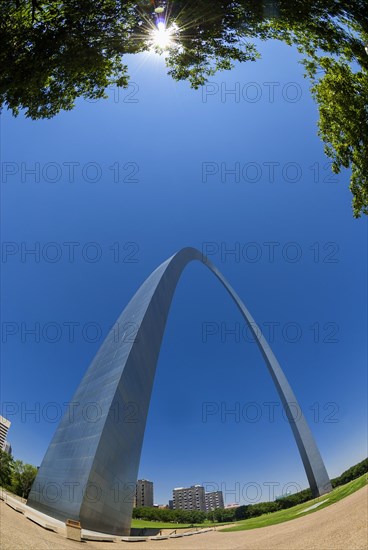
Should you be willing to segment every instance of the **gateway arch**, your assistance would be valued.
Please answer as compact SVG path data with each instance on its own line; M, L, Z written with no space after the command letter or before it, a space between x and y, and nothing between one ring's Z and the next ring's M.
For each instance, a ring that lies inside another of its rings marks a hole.
M329 492L332 488L326 469L310 429L299 407L295 396L274 354L241 299L215 266L195 248L184 248L165 261L147 278L123 311L115 326L122 327L122 334L117 335L116 328L111 330L91 363L58 427L42 462L28 499L27 505L63 521L70 519L79 520L83 529L122 535L130 533L134 494L148 410L161 343L172 299L181 273L189 262L196 260L205 264L219 280L231 296L250 328L261 352L287 415L305 470L314 497Z

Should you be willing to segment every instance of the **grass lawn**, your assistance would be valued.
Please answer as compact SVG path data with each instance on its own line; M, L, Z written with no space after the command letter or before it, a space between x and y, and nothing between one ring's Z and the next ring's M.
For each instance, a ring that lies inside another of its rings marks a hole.
M315 512L336 502L367 485L368 479L367 473L364 475L344 485L335 488L332 492L317 498L291 508L240 521L236 522L236 524L226 529L221 529L221 531L237 531L253 529L276 524L291 520ZM325 502L315 509L302 513L297 514L315 504L326 500Z

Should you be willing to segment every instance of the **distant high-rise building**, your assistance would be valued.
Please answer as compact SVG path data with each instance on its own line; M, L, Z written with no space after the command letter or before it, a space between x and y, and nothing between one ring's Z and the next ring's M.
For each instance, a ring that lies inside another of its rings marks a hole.
M177 488L173 490L173 509L191 510L195 510L206 511L205 494L204 487L200 485L195 485L188 488Z
M213 492L205 493L205 499L206 511L208 512L219 508L223 509L224 508L224 504L223 495L222 491L215 491Z
M136 484L135 507L153 507L153 482L146 480L138 480Z
M0 414L0 448L1 450L5 450L7 435L11 422L4 417L3 418Z

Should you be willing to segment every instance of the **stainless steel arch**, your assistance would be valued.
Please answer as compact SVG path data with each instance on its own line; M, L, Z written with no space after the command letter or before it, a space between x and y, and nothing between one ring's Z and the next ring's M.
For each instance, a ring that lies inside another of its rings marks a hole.
M82 380L48 448L29 496L28 505L61 520L72 519L79 520L83 528L108 533L129 534L133 504L133 498L152 387L162 339L169 310L177 283L185 266L194 259L204 263L221 282L235 302L249 326L261 351L284 407L297 444L313 495L317 496L330 491L332 487L322 459L311 432L292 390L278 362L254 320L237 294L216 267L195 248L184 248L159 266L146 280L133 297L106 338ZM116 327L123 331L119 335Z

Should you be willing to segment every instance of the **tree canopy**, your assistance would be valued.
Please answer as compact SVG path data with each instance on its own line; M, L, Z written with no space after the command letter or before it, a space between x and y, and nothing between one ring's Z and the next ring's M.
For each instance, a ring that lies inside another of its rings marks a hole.
M10 487L11 483L11 479L13 466L14 461L11 455L5 452L0 449L0 487Z
M27 498L37 474L37 468L32 465L24 463L20 460L16 460L13 464L12 473L12 482L11 486L15 493L23 498Z
M24 498L27 498L34 480L37 474L37 469L35 466L25 463L20 460L16 460L9 454L0 449L0 486L5 488Z
M78 97L93 99L106 97L106 88L112 85L128 87L129 77L123 55L140 53L159 46L151 38L161 17L171 31L173 40L167 47L165 58L169 73L175 80L187 80L193 88L198 88L219 70L230 70L235 62L255 61L259 56L254 40L276 39L298 48L302 55L306 73L312 83L311 91L319 107L319 134L325 144L325 152L332 160L333 170L337 173L343 168L352 168L350 187L353 194L353 210L356 217L368 213L368 144L368 13L366 0L339 1L335 0L247 0L214 2L209 0L189 1L175 0L158 2L154 0L123 1L119 0L49 0L3 0L0 5L0 105L9 108L16 116L21 110L32 119L53 117L61 110L72 110Z

